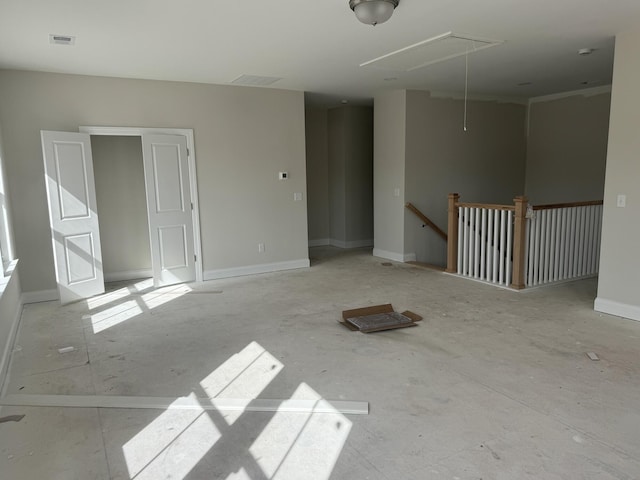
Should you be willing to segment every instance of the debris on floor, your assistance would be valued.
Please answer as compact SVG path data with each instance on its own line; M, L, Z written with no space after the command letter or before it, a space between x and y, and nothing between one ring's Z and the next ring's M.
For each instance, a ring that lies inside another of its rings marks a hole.
M74 348L76 347L71 346L67 347L59 348L58 351L61 354L72 352L76 349Z
M18 422L22 420L25 416L24 414L20 415L12 415L1 417L0 418L0 423L14 422Z
M588 352L587 355L588 356L590 360L594 361L598 361L600 360L598 355L596 353L592 352Z
M387 330L417 326L417 322L422 320L421 316L411 311L395 312L391 304L385 304L367 307L342 311L342 319L338 322L352 331L359 331L363 333L369 333Z

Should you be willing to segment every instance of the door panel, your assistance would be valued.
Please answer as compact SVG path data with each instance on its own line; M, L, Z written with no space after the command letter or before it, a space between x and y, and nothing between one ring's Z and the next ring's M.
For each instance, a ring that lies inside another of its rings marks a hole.
M105 292L101 258L101 252L90 141L89 135L76 133L41 131L50 222L54 254L54 260L60 300L63 304Z
M96 262L92 260L95 258L95 251L92 232L83 234L68 236L64 238L64 247L67 275L67 281L68 285L73 285L96 278Z
M186 235L184 226L175 226L171 227L161 227L158 229L160 242L161 268L166 269L171 269L188 267L188 263L186 255L187 250L186 243Z
M186 138L179 135L149 135L143 135L143 154L148 210L154 283L156 287L195 280L195 268L193 222L191 206L191 194L189 182Z
M161 213L181 212L185 210L184 199L184 193L182 189L182 177L183 173L180 162L180 152L176 145L152 145L153 151L154 185L155 193L157 201L156 212Z

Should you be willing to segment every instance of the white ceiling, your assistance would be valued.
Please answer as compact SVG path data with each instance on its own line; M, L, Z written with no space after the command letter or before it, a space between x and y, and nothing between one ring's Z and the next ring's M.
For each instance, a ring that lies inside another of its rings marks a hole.
M345 98L355 101L368 98L385 89L411 88L458 94L464 90L464 56L408 72L394 72L372 67L359 67L361 63L445 32L503 40L504 44L472 54L469 58L469 93L478 96L526 98L611 83L614 35L640 22L640 0L402 0L389 22L373 28L359 23L348 6L348 0L56 0L0 0L0 68L21 69L121 77L227 84L243 74L283 78L269 87L307 91L317 101ZM49 45L49 34L76 35L76 46ZM591 56L577 56L577 50L586 47L597 49ZM528 81L531 85L517 86Z

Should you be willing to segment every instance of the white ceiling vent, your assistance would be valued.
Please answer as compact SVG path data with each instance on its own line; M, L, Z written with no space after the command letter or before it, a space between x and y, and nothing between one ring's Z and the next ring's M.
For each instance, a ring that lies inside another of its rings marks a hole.
M277 77L260 76L252 75L242 75L231 82L231 83L235 85L254 86L269 86L283 78Z
M359 66L373 66L388 70L409 72L440 62L502 44L502 41L448 32L403 48L366 62Z
M50 44L61 45L75 45L76 36L62 35L58 35L50 34L49 36L49 40Z

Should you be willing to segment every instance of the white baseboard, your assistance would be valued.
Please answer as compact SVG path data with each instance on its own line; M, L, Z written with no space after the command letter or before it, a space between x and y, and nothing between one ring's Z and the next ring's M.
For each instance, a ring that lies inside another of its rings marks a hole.
M358 248L369 247L373 247L374 243L373 239L364 239L366 240L362 240L350 241L346 242L346 248Z
M403 259L404 257L404 262L413 262L417 261L417 255L414 253L410 253L408 254L404 254Z
M404 262L404 256L401 254L380 249L374 248L373 251L373 256L379 257L385 259L391 260L399 262Z
M0 318L1 326L2 331L7 333L4 344L0 344L0 379L0 396L4 395L4 389L8 379L11 356L17 334L23 306L21 299L20 282L17 269L16 268L18 261L14 260L7 271L8 277L4 277L0 290L0 301L5 302L2 306L2 311L10 318Z
M18 260L13 260L9 265L6 271L6 275L0 279L0 311L2 314L0 317L0 330L2 333L0 347L0 397L3 393L9 377L9 366L11 362L11 355L18 331L18 327L22 313L22 293L20 289L20 276L17 268L18 264Z
M140 270L134 270L117 272L107 273L104 274L104 281L107 282L123 281L139 279L148 278L152 277L153 273L151 269L142 269Z
M311 247L325 246L330 245L330 239L328 238L324 238L322 239L309 240L308 242L308 246Z
M411 261L416 261L416 254L414 253L406 254L402 254L383 250L374 248L373 253L374 256L394 261L403 263Z
M605 299L598 297L594 303L594 310L600 312L633 320L640 321L640 306L627 304Z
M374 245L373 239L358 240L352 241L345 241L334 239L329 239L330 245L340 248L349 249L356 248L369 247Z
M288 270L306 268L310 268L310 263L309 259L302 259L296 260L282 262L263 264L253 265L223 269L204 271L204 280L211 280L258 274Z
M9 369L11 355L14 345L23 308L23 304L19 303L15 313L14 317L11 321L11 327L2 352L2 356L0 358L0 390L0 396L4 395L4 389L5 383L8 383Z
M57 289L50 290L46 290L27 292L22 292L21 300L22 304L36 303L50 301L54 301L59 299L59 294Z

